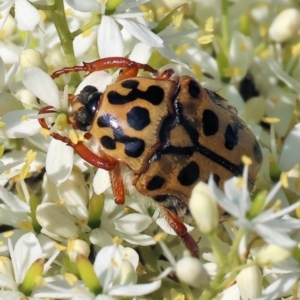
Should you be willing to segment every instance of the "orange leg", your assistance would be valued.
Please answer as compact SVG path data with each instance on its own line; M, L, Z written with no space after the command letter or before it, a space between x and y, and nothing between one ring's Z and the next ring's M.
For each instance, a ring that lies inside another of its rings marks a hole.
M175 74L175 71L172 69L167 69L165 70L156 76L157 79L161 79L168 80Z
M120 173L120 166L118 162L113 170L109 172L110 178L113 194L115 198L115 203L119 205L123 205L125 202L125 192L123 180Z
M165 217L171 227L183 242L186 247L191 253L193 257L199 258L199 250L198 245L196 242L188 232L185 226L182 222L178 217L177 215L166 209L165 208L164 215Z
M152 73L157 74L157 71L150 66L146 64L142 64L132 61L131 60L127 58L117 57L107 57L109 58L105 58L97 60L93 62L87 63L84 62L82 66L67 67L57 71L50 76L54 79L64 74L67 74L73 72L78 72L83 71L87 72L86 76L95 71L105 70L118 67L121 68L133 68L142 69L148 72Z
M45 106L47 107L43 107L39 112L39 114L50 113L54 113L57 111L51 106ZM48 124L47 126L46 122L44 118L39 118L38 120L42 128L47 129L49 129Z
M114 159L110 157L101 157L92 152L92 151L81 142L79 142L76 144L71 141L68 137L62 136L59 134L54 132L50 134L52 137L65 143L70 146L75 150L77 154L92 165L98 168L104 169L108 171L112 171L116 166L118 162Z

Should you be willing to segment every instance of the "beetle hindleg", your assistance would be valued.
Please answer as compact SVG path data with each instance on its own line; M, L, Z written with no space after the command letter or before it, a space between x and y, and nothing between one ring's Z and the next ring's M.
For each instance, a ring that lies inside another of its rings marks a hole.
M193 257L199 258L199 250L198 245L191 235L188 233L186 228L182 221L180 220L178 216L169 210L168 209L164 209L164 215L166 219L171 227L183 242L186 247L191 253Z

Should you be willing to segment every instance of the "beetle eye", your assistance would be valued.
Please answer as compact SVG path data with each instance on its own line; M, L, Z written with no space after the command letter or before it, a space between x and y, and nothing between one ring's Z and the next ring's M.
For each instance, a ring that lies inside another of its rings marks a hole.
M96 111L99 101L102 95L102 93L98 91L97 91L93 93L88 97L88 101L86 105L85 106L88 112L93 115Z

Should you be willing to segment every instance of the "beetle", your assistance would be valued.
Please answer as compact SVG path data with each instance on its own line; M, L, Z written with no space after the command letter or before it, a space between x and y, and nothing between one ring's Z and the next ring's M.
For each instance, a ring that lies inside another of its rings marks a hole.
M53 79L67 73L84 71L87 75L95 71L117 68L122 68L118 78L102 93L92 86L87 86L77 95L73 95L69 98L72 108L69 117L69 121L73 128L84 131L87 138L93 137L99 143L99 154L94 153L82 142L74 143L67 137L52 131L51 136L69 145L84 159L94 166L108 171L116 204L123 204L125 200L125 189L120 167L125 165L133 175L132 184L141 194L151 197L163 207L164 215L170 225L194 256L199 256L198 245L188 233L180 215L188 212L188 204L192 189L200 181L207 181L211 173L218 186L222 189L224 182L233 176L241 176L243 169L241 158L244 154L251 158L253 162L249 169L248 188L252 189L262 161L262 153L258 142L248 126L238 117L235 109L227 104L224 99L214 92L204 88L192 76L179 76L171 69L159 72L146 64L141 64L122 57L109 57L78 66L64 68L53 73ZM139 69L152 73L151 77L138 76ZM41 109L40 113L53 112L53 106ZM40 123L42 127L50 129L42 117Z

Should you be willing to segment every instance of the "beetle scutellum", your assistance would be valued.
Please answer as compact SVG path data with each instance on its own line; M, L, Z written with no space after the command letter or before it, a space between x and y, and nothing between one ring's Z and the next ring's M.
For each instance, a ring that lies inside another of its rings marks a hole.
M198 256L198 246L188 233L177 212L181 210L188 210L188 203L193 187L200 181L207 181L211 173L221 189L225 180L242 174L243 166L240 158L245 155L251 158L253 162L249 170L248 188L252 189L262 161L261 149L255 137L248 127L236 114L235 109L226 105L223 99L215 93L202 87L195 79L189 76L177 76L171 68L160 73L148 65L140 64L125 58L112 57L99 60L79 66L61 69L53 74L52 78L71 72L84 71L88 73L118 67L124 68L115 82L107 87L102 94L95 87L87 86L77 95L70 97L72 109L68 120L75 129L85 131L99 143L99 154L95 154L80 141L76 144L66 137L54 132L51 136L68 144L84 159L95 166L109 171L111 183L116 203L123 204L125 200L124 184L120 171L120 165L126 165L133 174L132 184L141 194L151 197L165 207L164 214L170 225L194 255ZM150 72L154 77L145 77L137 76L140 69ZM53 111L52 107L45 107L41 112ZM44 119L39 121L44 128L48 128Z

